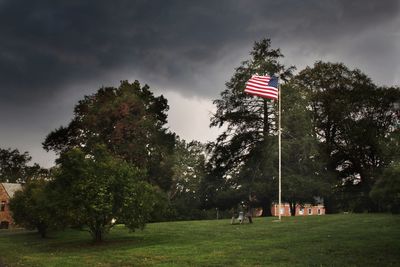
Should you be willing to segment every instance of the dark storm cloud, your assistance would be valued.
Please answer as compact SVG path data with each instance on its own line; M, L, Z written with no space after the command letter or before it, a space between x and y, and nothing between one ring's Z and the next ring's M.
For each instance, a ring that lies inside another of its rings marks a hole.
M27 93L29 98L35 92L48 96L72 81L93 79L100 73L123 68L139 69L145 73L150 70L167 75L171 79L178 78L186 68L179 66L179 60L203 62L212 57L213 52L222 41L233 41L223 36L232 30L223 28L218 13L222 8L208 10L204 7L190 6L184 2L174 5L167 1L153 2L145 2L121 1L115 4L108 1L93 1L92 3L70 2L59 4L52 2L29 2L10 1L2 4L0 18L2 43L0 48L1 54L1 83L4 88L14 90L2 90L2 96L20 98L22 92ZM28 91L27 87L34 90Z
M392 1L203 1L199 2L181 1L81 1L19 1L11 0L2 2L0 6L0 72L1 98L16 101L30 100L34 98L50 97L69 84L96 79L108 72L116 72L120 69L130 70L137 74L155 73L172 84L190 85L191 79L190 72L201 71L221 59L220 51L227 47L233 50L242 46L250 48L252 42L266 36L270 36L280 42L304 42L329 43L341 38L346 38L398 16L398 1ZM208 91L196 93L207 95Z
M166 0L154 1L40 1L0 0L0 142L11 142L16 131L30 132L37 137L66 122L70 116L73 104L85 94L93 92L103 85L115 85L121 79L138 79L154 88L174 90L187 96L196 96L210 99L216 97L241 60L246 59L254 41L270 36L275 47L281 47L288 64L304 66L319 59L341 61L368 71L376 79L390 84L396 81L399 68L399 4L397 0L380 1L368 0L299 1L295 0L272 1L170 1Z

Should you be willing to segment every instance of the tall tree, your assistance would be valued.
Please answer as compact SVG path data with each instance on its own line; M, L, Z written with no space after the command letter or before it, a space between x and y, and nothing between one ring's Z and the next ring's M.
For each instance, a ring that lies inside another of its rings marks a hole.
M131 83L123 80L118 88L111 87L101 88L95 94L85 97L75 106L73 119L68 126L59 128L49 134L42 145L47 150L53 150L59 153L64 152L72 148L78 147L89 152L92 146L99 143L105 144L109 151L142 169L146 169L147 173L146 180L157 185L165 191L171 187L172 165L171 155L174 147L175 136L166 129L168 105L167 101L163 96L155 97L147 85L142 87L138 81Z
M344 64L316 62L314 66L301 71L294 81L298 87L309 92L311 97L311 108L313 112L313 120L316 133L321 143L321 148L329 157L328 169L337 173L337 192L351 192L353 199L358 199L352 203L354 210L375 210L376 208L369 197L369 193L379 174L389 162L380 149L380 143L386 139L394 131L397 118L394 108L394 103L399 101L399 88L379 88L364 74L357 70L350 70Z
M270 100L253 97L244 93L245 83L255 73L279 76L283 82L291 76L294 67L287 68L278 61L283 57L279 49L272 49L270 39L264 39L255 43L251 54L251 59L243 62L236 70L230 81L226 83L226 88L221 94L221 98L214 101L217 110L211 120L211 127L225 127L224 132L220 135L215 143L210 144L212 155L210 161L212 172L211 176L225 183L225 189L236 189L245 187L248 193L254 192L266 212L270 212L270 205L274 195L272 188L276 174L273 162L276 158L275 140L276 132L276 104ZM210 196L216 192L209 192Z

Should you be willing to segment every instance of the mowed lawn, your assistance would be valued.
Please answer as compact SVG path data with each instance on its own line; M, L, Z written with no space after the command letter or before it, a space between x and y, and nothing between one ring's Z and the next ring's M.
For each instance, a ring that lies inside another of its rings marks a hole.
M93 244L88 233L83 231L69 230L51 233L49 238L41 239L37 234L29 232L18 233L0 232L0 265L11 266L400 266L400 216L385 214L348 214L344 215L335 215L283 218L283 222L273 222L274 218L257 218L253 224L231 225L229 220L171 222L148 224L144 231L129 232L122 226L115 227L101 245Z

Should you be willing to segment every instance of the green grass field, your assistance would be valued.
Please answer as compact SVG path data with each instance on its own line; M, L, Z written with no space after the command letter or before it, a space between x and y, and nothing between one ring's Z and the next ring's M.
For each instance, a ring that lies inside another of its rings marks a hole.
M273 218L257 218L253 224L231 225L229 220L172 222L148 224L144 231L129 232L122 226L115 227L108 236L103 244L94 245L87 232L72 230L51 233L49 238L42 240L36 233L26 232L0 232L0 265L11 266L400 266L400 217L386 214L348 214L305 217L283 218L283 222L273 222Z

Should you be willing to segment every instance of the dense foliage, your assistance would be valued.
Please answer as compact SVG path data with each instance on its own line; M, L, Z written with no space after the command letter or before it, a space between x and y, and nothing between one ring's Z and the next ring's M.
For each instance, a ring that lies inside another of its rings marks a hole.
M68 213L69 221L71 225L87 227L92 236L95 241L101 241L105 235L115 223L124 223L126 227L132 230L136 228L143 228L148 220L151 212L155 203L154 194L152 186L141 179L142 173L136 168L122 160L117 159L107 152L103 146L96 146L91 154L87 154L80 149L76 148L62 154L58 162L60 166L51 185L53 191L58 193L58 207L62 209Z
M61 210L57 204L59 197L56 192L50 190L48 182L42 179L32 180L25 184L22 191L17 191L14 196L10 201L10 208L12 212L14 221L17 225L25 227L26 229L35 230L35 228L42 237L46 237L48 230L52 229L56 229L64 226L65 210Z
M320 141L320 151L329 156L325 164L329 170L336 173L336 180L332 193L336 199L338 208L357 211L378 211L378 206L370 199L369 194L374 184L383 171L390 163L394 154L399 153L399 144L393 141L393 136L398 129L399 116L394 105L400 102L400 89L395 87L391 88L378 87L364 74L358 70L351 70L343 64L318 62L312 67L308 67L299 73L293 82L294 86L300 90L308 92L310 99L309 105L313 114L312 119L315 133ZM383 144L390 144L395 152L390 154L384 152Z
M73 148L80 148L89 153L94 144L104 144L109 152L146 171L143 178L147 181L158 186L164 190L168 190L171 186L172 166L171 156L173 152L175 136L166 129L168 105L167 101L163 96L155 97L147 85L142 87L138 81L131 83L123 80L118 88L108 87L99 89L95 94L87 96L75 106L73 119L67 127L62 126L49 134L42 146L47 150L53 150L59 153L65 152Z

